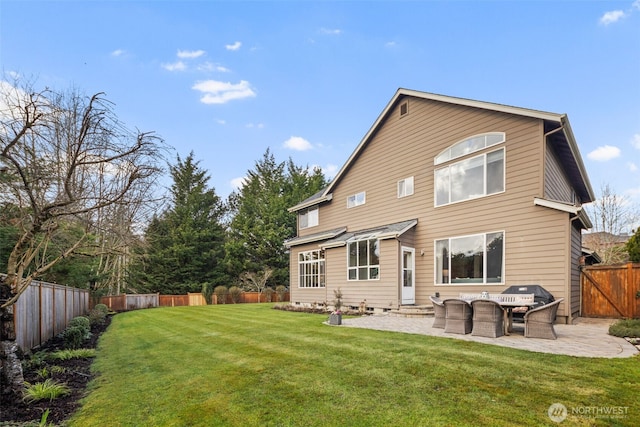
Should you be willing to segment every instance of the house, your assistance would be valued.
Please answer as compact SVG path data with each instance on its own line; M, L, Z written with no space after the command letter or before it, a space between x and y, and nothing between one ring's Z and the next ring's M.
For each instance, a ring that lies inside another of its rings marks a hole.
M594 200L593 191L566 115L403 89L399 89L395 94L330 184L322 191L288 209L298 215L298 235L284 243L290 250L291 304L333 303L335 289L341 288L344 305L358 307L362 304L371 312L392 310L407 305L430 305L429 296L438 293L441 298L456 297L461 293L488 291L496 294L514 284L540 284L557 298L566 298L559 307L558 322L569 322L580 313L580 284L581 230L591 228L591 222L581 206Z

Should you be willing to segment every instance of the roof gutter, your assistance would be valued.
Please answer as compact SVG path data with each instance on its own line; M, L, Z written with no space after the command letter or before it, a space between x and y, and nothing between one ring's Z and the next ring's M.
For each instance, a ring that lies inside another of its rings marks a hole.
M301 203L290 208L288 208L288 212L295 212L305 208L313 206L323 202L330 201L333 199L332 193L328 193L330 194L323 195L320 197Z

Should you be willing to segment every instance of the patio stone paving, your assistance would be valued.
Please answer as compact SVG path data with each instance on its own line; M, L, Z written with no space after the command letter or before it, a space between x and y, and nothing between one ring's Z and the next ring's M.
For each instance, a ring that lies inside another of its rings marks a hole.
M432 329L433 317L415 318L398 317L387 314L377 314L363 317L343 319L342 327L362 328L407 333L427 335L472 341L538 352L584 357L621 358L634 356L638 354L638 349L633 345L623 338L615 337L608 334L608 328L616 319L594 319L580 318L575 325L559 324L554 325L558 338L557 340L550 340L524 337L524 324L514 323L514 331L508 336L493 338L445 333L443 329Z

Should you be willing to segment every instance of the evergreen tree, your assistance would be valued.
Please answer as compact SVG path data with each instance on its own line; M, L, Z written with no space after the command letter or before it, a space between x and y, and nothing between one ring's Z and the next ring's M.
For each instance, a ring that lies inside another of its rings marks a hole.
M638 227L635 232L626 243L626 249L629 255L629 262L640 263L640 227Z
M229 236L226 246L226 262L229 273L237 279L243 272L256 272L269 268L273 270L273 275L270 281L270 285L289 284L289 260L283 241L296 235L296 214L290 213L287 209L314 194L326 185L326 181L319 167L309 173L307 169L295 166L292 161L278 163L268 148L260 161L256 162L255 169L248 172L245 184L237 193L232 193L228 203L235 212L229 226Z
M178 156L176 165L169 167L173 182L170 190L171 200L170 207L159 216L153 218L146 231L145 238L147 244L143 278L145 290L169 294L179 294L201 291L203 283L215 284L225 284L224 249L225 232L222 223L225 211L224 205L213 189L206 187L210 177L201 169L192 152L184 161Z

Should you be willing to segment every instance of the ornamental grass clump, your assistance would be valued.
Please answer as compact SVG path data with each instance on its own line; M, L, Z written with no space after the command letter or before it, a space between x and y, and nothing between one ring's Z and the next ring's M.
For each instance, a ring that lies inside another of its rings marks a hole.
M609 327L609 334L615 336L619 337L634 338L640 338L640 319L623 319L616 322Z
M48 377L45 381L32 384L27 383L23 395L24 400L28 402L32 402L45 399L52 400L58 397L68 394L70 391L69 387L65 384L59 382Z
M78 349L72 349L58 350L53 352L49 354L47 358L50 360L67 360L77 358L93 358L96 354L96 350L92 348L80 348Z

